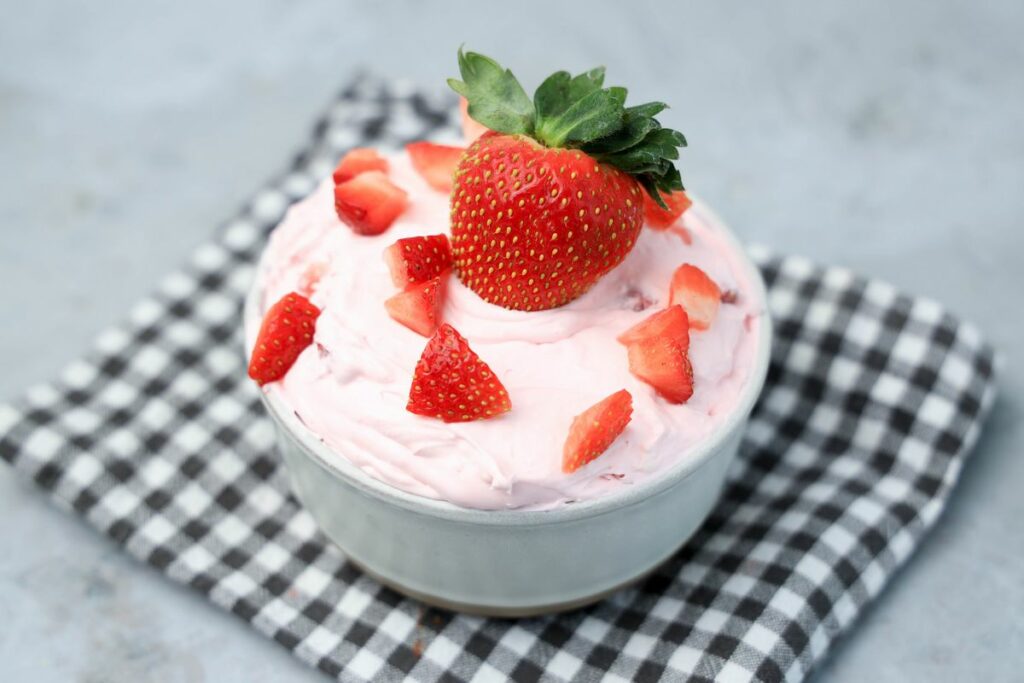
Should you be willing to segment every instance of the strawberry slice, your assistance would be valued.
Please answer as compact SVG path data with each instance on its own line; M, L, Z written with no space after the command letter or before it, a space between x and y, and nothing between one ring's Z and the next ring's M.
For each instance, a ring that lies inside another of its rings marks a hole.
M385 250L384 258L396 287L404 288L411 284L424 282L438 276L453 265L449 242L446 234L421 236L399 239Z
M429 338L436 331L443 303L447 279L447 274L418 284L412 284L404 291L391 297L384 302L389 315L395 320L421 335Z
M673 403L685 403L693 394L693 370L685 348L676 340L666 337L652 337L628 346L629 367L632 374L654 388L662 397Z
M273 305L267 312L262 322L252 354L248 370L248 375L261 386L283 378L303 350L312 343L317 319L321 311L305 297L294 292L286 295Z
M569 434L563 449L562 472L570 473L591 462L604 453L607 449L624 430L631 418L633 410L631 393L623 389L610 395L575 417L570 427Z
M685 403L693 394L693 378L692 367L688 356L689 344L689 324L685 311L677 304L654 314L625 332L618 339L627 346L630 370L634 376L650 385L662 396L673 403Z
M644 202L645 220L648 226L658 230L663 230L675 223L682 214L693 204L684 191L675 191L669 194L662 193L662 197L667 205L667 209L660 207L648 194L644 193Z
M470 117L468 113L468 100L464 97L460 97L460 101L459 105L461 117L461 124L464 138L467 146L471 144L478 138L490 129Z
M408 197L406 192L392 183L382 171L373 170L364 172L340 184L335 187L335 207L339 218L358 234L365 235L377 235L387 230L398 216L405 210L408 204Z
M488 366L470 348L466 340L450 325L442 324L427 344L416 366L407 407L409 412L450 422L461 422L492 418L509 411L511 404L507 391Z
M464 148L421 141L406 145L406 150L409 155L414 168L430 186L437 190L447 193L451 190L454 174L460 160L465 152Z
M376 150L369 148L353 148L340 161L333 173L333 178L336 185L344 182L364 172L373 170L387 172L389 167L387 160L379 155Z
M716 318L722 296L719 288L702 269L690 264L684 264L675 271L671 282L670 305L676 303L681 304L686 310L691 328L699 330L707 330Z
M678 339L688 350L689 342L689 324L687 315L684 309L678 304L669 307L652 315L624 332L617 338L620 343L627 345L653 337L666 336Z

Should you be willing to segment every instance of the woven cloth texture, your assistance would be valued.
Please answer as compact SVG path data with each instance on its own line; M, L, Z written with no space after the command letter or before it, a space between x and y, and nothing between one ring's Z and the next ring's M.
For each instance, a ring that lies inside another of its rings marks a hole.
M345 89L316 127L308 147L180 270L165 278L156 293L135 306L125 322L99 335L95 348L50 383L37 385L0 411L0 457L133 556L234 614L308 663L341 680L654 680L789 681L802 679L907 558L939 516L994 397L994 353L976 331L928 300L909 298L883 283L755 248L750 252L764 274L776 333L769 376L719 504L689 544L645 581L592 607L567 614L518 621L475 618L427 608L375 583L351 565L292 496L256 386L245 377L240 307L267 235L290 203L307 194L348 148L363 144L393 149L413 139L455 137L458 117L450 97L420 93L408 86L363 77Z

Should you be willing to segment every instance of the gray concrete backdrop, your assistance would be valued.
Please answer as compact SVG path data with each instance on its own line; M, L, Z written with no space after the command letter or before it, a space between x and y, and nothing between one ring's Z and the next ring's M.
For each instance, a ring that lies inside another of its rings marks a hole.
M534 84L554 66L577 70L605 62L612 81L628 84L634 97L666 99L674 106L666 118L692 141L683 161L685 179L749 239L884 278L912 293L932 296L976 323L1007 354L1000 401L949 508L935 533L817 673L825 681L1020 681L1024 664L1024 472L1022 414L1024 135L1024 7L1019 1L706 3L584 2L451 3L323 1L16 3L3 0L0 27L0 398L52 375L226 218L305 141L309 124L357 65L441 89L461 42L512 65L523 80ZM15 681L239 681L320 680L279 647L114 551L113 547L0 469L0 679Z

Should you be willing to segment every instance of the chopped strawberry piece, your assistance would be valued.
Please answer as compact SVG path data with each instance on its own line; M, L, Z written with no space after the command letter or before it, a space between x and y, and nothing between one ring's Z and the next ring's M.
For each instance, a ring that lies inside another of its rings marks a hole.
M407 407L409 412L450 422L461 422L492 418L509 411L511 404L507 391L487 364L479 358L460 334L448 324L442 324L427 344L416 366Z
M387 172L389 167L387 160L379 155L376 150L369 148L353 148L340 161L333 173L333 178L336 185L351 179L364 172L373 170Z
M464 97L460 97L460 101L459 105L461 117L461 121L463 136L467 145L471 144L482 135L489 130L487 127L471 118L468 113L468 100Z
M464 148L427 142L415 142L406 145L406 150L416 171L422 176L430 186L437 190L447 193L451 190L454 174L460 160L465 152Z
M440 319L447 279L447 274L422 283L410 285L406 290L391 297L384 302L389 315L395 320L412 330L426 337L433 335Z
M453 265L448 237L442 233L437 235L421 236L399 239L385 250L384 258L396 287L403 288L411 284L424 282L438 276Z
M692 394L692 367L688 358L689 344L689 326L687 314L680 305L676 304L649 317L620 335L619 341L627 346L630 369L635 376L654 387L656 391L671 402L685 403Z
M693 204L684 191L676 191L669 194L661 194L668 208L662 208L645 192L644 199L645 220L648 226L660 230L664 230L670 226Z
M722 294L716 283L710 279L704 271L692 264L684 264L675 271L672 279L670 295L670 304L679 303L686 310L691 328L699 330L708 329L715 319L721 302Z
M382 171L366 171L335 187L335 207L339 218L358 234L365 235L377 235L387 230L398 216L406 209L408 202L407 193L392 183Z
M248 370L248 375L261 386L280 379L285 376L302 351L312 343L316 322L321 311L303 296L293 292L286 295L272 306L267 312L262 322L252 354Z
M633 411L631 394L623 389L605 398L574 418L563 451L562 471L566 473L571 473L602 455L624 430L629 422Z
M667 400L674 403L685 403L693 394L693 377L692 366L688 357L688 350L678 340L665 336L647 338L629 345L628 350L629 366L632 374L652 387Z
M653 314L624 332L617 338L620 343L627 345L652 337L665 336L677 339L688 349L689 343L689 324L686 312L680 305L673 305L665 309Z

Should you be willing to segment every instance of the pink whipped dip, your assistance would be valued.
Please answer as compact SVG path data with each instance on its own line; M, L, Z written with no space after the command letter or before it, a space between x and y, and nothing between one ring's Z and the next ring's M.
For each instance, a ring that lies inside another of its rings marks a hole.
M334 210L332 180L326 179L311 195L291 208L271 237L258 274L262 311L289 291L300 291L320 274L310 298L321 310L313 344L305 350L283 380L266 386L328 447L373 477L408 492L474 509L543 508L604 496L655 476L685 459L734 409L750 373L758 341L754 320L764 308L722 228L697 204L685 213L675 230L644 229L630 255L585 295L563 307L541 312L516 312L486 303L452 275L443 314L502 381L512 399L512 411L496 419L450 424L406 412L405 408L415 365L427 340L389 318L383 302L396 292L381 252L398 238L448 232L448 197L425 184L404 154L391 157L390 179L409 193L410 207L385 234L375 237L358 236L338 220ZM723 304L711 328L691 333L690 356L694 371L694 394L686 405L670 404L629 372L626 349L615 340L620 333L667 305L671 275L682 262L698 265L726 292L735 293L736 303ZM630 425L601 457L571 474L561 472L562 449L574 416L622 387L633 395L634 411ZM256 329L249 329L248 348L252 348Z

